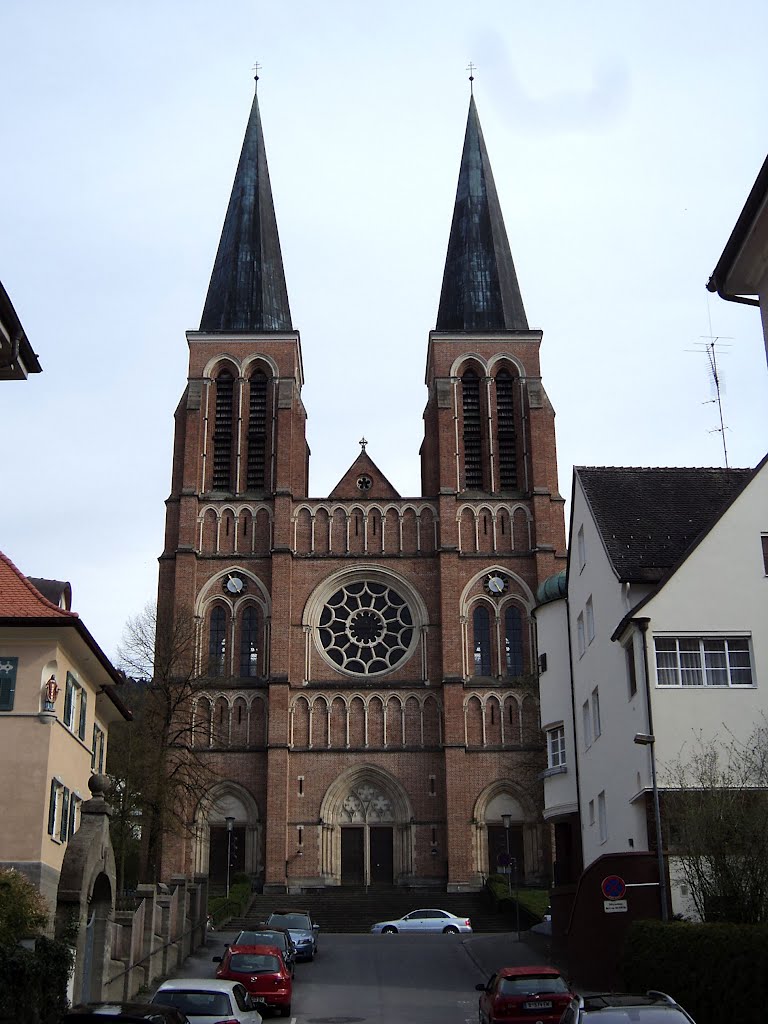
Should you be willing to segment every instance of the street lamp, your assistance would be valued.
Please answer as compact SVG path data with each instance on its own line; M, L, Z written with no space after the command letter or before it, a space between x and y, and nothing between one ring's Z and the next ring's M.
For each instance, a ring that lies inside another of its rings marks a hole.
M508 889L510 901L512 898L512 883L511 872L512 866L514 863L515 877L515 903L516 925L517 938L519 942L520 934L519 905L519 893L518 889L519 879L517 868L517 858L510 857L510 831L512 816L509 812L501 815L506 835L507 870L508 876Z
M230 890L230 878L231 856L231 848L233 828L235 820L234 816L228 816L225 818L227 833L227 860L226 883L226 897L229 898Z

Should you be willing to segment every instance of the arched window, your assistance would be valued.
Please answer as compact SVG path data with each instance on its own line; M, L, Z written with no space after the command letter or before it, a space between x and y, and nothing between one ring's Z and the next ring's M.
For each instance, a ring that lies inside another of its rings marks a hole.
M212 610L210 615L208 673L212 676L221 676L225 675L226 657L226 610L220 605L216 605Z
M499 467L499 485L501 489L513 489L517 487L516 441L514 418L513 391L514 381L508 370L501 370L496 377L497 435Z
M240 677L258 677L258 611L254 605L247 605L242 615L240 626Z
M466 490L481 490L483 485L480 398L480 381L474 370L469 369L462 376L463 433L464 451L464 466L465 486Z
M505 612L504 619L505 668L507 676L514 677L522 675L524 670L524 660L522 615L518 606L513 604L508 606Z
M247 451L247 489L263 490L266 486L267 415L267 377L261 370L257 370L250 378L250 394Z
M214 490L232 491L233 487L233 416L234 378L228 370L222 370L216 379L216 390L213 447L213 474L212 485Z
M490 618L488 608L483 605L478 605L473 612L473 632L474 676L491 676L491 651Z

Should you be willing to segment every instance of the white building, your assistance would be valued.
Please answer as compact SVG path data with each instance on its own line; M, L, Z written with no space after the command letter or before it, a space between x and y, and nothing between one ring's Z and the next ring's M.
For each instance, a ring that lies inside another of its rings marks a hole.
M697 743L719 737L746 738L768 705L768 476L768 457L755 470L687 469L575 468L571 509L571 544L566 578L549 580L539 591L538 625L542 725L547 734L549 759L545 782L545 817L555 825L555 884L575 882L579 874L602 855L656 849L652 762L654 757L663 810L663 791L674 784L669 767ZM688 908L673 884L670 912Z

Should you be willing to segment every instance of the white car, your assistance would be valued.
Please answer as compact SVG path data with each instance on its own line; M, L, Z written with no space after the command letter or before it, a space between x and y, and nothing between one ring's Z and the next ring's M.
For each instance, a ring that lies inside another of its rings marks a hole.
M252 998L243 985L233 981L205 978L179 978L162 983L149 1002L175 1007L187 1016L191 1024L216 1024L223 1021L231 1022L235 1021L239 1024L262 1024L262 1018Z
M472 932L471 923L469 917L458 917L443 910L430 908L412 911L399 919L376 923L371 928L371 933L390 934L396 933L425 932L451 934Z

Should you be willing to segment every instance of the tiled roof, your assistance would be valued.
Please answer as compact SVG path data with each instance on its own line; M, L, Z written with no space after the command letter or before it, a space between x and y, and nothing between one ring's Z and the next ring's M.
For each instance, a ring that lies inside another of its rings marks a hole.
M78 619L78 614L63 610L43 596L25 577L10 560L0 551L0 618L40 618L49 619L53 618Z
M682 556L704 531L708 529L730 501L741 491L754 473L752 469L576 467L575 471L581 483L611 561L619 579L629 582L657 582Z

